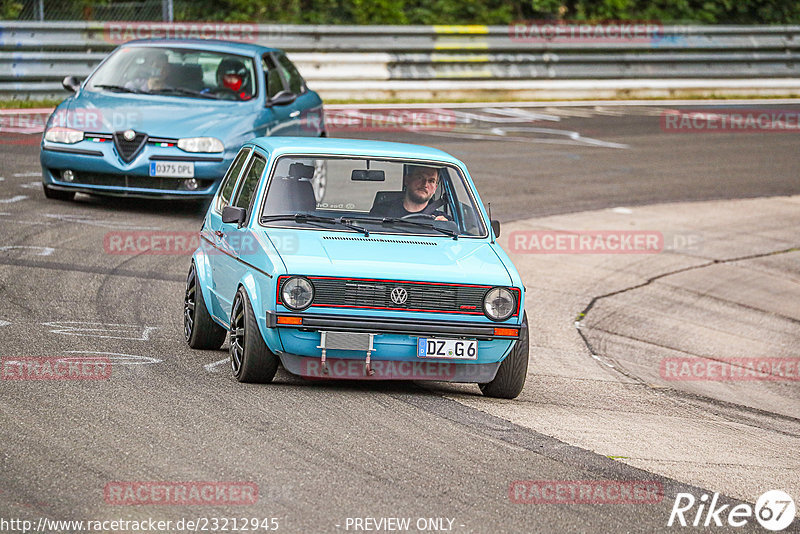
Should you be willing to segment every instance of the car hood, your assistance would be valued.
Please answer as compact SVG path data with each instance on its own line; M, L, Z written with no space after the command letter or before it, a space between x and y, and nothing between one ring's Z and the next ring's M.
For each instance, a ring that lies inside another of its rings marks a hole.
M71 127L91 132L108 133L129 129L143 132L155 137L178 138L192 136L212 135L222 138L226 137L229 129L238 122L242 122L242 115L247 114L247 103L176 97L95 92L82 90L69 104L64 110Z
M463 238L457 240L436 237L380 234L373 233L367 238L357 233L270 229L269 236L276 247L289 273L310 276L331 276L361 278L373 278L495 285L510 285L511 278L506 268L490 244L482 240Z

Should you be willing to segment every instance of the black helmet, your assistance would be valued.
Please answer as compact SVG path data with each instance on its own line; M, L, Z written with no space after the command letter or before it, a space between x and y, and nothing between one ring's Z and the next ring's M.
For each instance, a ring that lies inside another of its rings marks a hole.
M250 94L250 75L248 70L243 62L239 60L231 58L226 58L221 61L216 72L217 83L219 88L226 88L238 93L242 91Z

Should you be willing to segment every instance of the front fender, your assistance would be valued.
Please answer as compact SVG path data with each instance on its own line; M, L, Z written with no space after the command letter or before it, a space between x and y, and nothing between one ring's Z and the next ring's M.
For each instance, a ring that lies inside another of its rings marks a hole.
M260 273L247 272L240 282L240 286L244 288L252 306L258 327L267 346L272 352L283 352L283 347L277 329L267 328L266 313L272 296L276 290L275 283L275 279Z
M226 316L218 310L210 289L213 283L213 279L207 251L201 245L194 253L192 257L192 262L194 263L197 276L197 284L202 289L204 302L209 315L218 323L228 329L228 325L223 324L219 318Z

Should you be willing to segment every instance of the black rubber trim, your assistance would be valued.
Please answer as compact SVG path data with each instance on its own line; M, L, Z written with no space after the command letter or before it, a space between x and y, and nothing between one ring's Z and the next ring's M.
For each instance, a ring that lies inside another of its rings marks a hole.
M520 325L506 325L466 322L444 321L428 321L421 323L417 320L391 319L357 316L350 316L346 317L317 314L295 313L279 313L267 311L266 316L267 325L270 329L279 326L283 328L292 328L304 330L319 330L403 334L408 335L438 335L462 338L497 339L517 339L517 336L494 336L494 328L503 327L520 329ZM303 325L277 325L277 315L284 316L303 317Z
M222 162L224 158L220 157L189 156L173 156L159 155L149 156L150 160L166 161L207 162Z
M100 151L91 150L74 148L60 147L45 146L42 150L65 153L85 155L94 156L103 156L103 153Z

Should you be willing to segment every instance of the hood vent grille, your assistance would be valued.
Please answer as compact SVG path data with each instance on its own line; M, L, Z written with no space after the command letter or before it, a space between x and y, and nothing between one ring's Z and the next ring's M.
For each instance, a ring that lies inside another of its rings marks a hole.
M431 246L437 246L438 243L413 240L401 239L372 238L365 237L323 236L323 239L330 240L358 241L361 242L373 242L390 243L409 244Z

